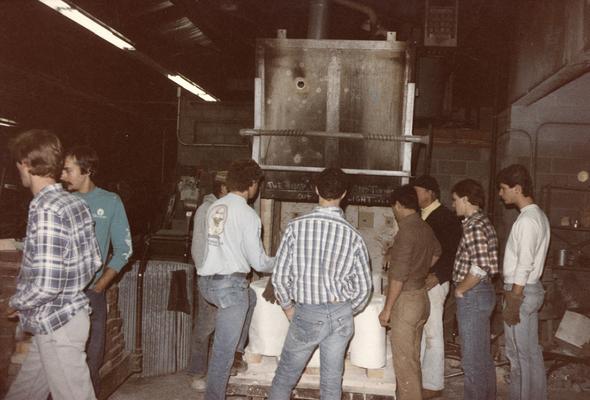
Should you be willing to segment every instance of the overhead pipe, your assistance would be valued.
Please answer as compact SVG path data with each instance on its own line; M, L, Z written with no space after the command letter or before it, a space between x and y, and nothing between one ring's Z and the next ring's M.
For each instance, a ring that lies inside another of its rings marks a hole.
M370 25L370 29L371 35L377 34L380 29L378 21L377 14L372 8L364 4L362 4L352 0L331 0L336 4L358 11L367 15Z
M327 33L328 20L329 6L329 0L310 0L310 8L308 26L308 30L307 39L326 39Z

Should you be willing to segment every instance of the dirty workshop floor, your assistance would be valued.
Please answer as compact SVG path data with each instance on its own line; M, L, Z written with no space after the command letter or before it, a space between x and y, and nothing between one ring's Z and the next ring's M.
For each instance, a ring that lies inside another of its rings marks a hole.
M132 377L111 396L108 400L177 400L190 399L199 400L203 399L203 394L194 390L190 386L191 378L183 372L164 376L147 378ZM590 393L588 385L563 384L574 375L567 367L560 373L553 373L549 380L550 389L548 399L553 400L590 400ZM463 377L447 378L445 388L442 399L463 399ZM498 385L497 400L507 399L507 385L504 381L503 376L508 370L504 367L497 367ZM245 379L239 375L231 379L230 383ZM244 399L244 397L228 397L228 399Z

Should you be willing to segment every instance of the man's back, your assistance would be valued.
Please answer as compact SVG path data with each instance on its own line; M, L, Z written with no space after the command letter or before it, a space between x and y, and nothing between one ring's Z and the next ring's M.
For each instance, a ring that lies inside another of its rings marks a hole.
M248 204L245 198L233 193L229 193L211 205L207 213L207 245L203 267L198 271L200 275L243 273L249 273L251 267L260 271L265 272L272 268L272 259L265 254L260 237L261 233L261 221L257 214Z
M286 286L292 286L291 295L283 294L282 298L296 297L294 301L306 304L321 304L346 299L350 300L355 310L366 302L371 285L368 253L363 239L353 226L344 219L342 210L338 207L317 207L314 211L290 222L285 232L283 242L277 253L276 279L286 282ZM288 265L288 277L282 267Z
M23 324L27 330L36 333L46 333L57 329L65 324L76 311L86 306L89 302L82 291L90 281L101 264L91 216L86 204L81 200L63 190L58 183L45 188L31 201L24 252L24 257L17 291L19 308L28 305L30 309L22 312Z

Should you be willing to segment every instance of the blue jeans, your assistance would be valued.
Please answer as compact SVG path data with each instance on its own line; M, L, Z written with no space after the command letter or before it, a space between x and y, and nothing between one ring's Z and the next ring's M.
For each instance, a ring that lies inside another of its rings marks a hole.
M464 382L464 399L475 400L490 400L496 398L496 381L495 366L491 354L490 319L496 303L494 288L489 282L481 282L465 293L463 298L456 298L458 324L461 341L462 367L465 375Z
M107 311L106 296L104 292L98 293L91 289L87 289L85 293L89 299L91 309L90 320L90 330L89 337L86 348L87 356L87 362L94 390L97 396L99 396L100 390L100 369L103 364L105 345L106 329Z
M353 335L354 331L352 308L350 303L340 303L336 304L310 305L296 304L295 313L290 325L268 398L270 400L288 400L306 365L318 345L320 349L320 399L325 400L340 400L342 391L342 381L344 366L345 351Z
M193 328L191 338L191 354L187 369L188 373L197 377L201 377L206 375L209 356L209 344L215 330L217 308L205 300L199 292L196 314L194 318ZM244 353L246 342L248 338L248 332L254 306L252 306L247 315L236 351L240 353Z
M225 400L227 385L236 350L243 332L248 332L252 313L256 302L255 292L249 288L249 281L244 277L237 277L232 275L220 276L201 276L198 281L200 293L205 300L217 307L214 339L211 357L207 371L207 385L204 400Z
M543 304L545 291L542 285L539 281L538 283L524 286L524 301L520 308L520 322L513 326L504 325L506 348L506 355L510 362L511 368L509 394L509 400L545 400L547 396L545 369L541 347L538 338L538 312ZM509 292L512 288L512 284L506 284L504 289Z

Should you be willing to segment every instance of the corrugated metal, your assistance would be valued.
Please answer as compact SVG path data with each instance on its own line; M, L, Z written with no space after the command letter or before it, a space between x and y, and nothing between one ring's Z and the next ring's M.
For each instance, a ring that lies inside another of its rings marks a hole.
M150 260L148 264L144 278L144 287L142 325L142 337L143 369L140 376L144 377L168 374L184 369L187 365L190 353L190 340L192 325L192 315L181 312L167 310L170 291L172 271L186 270L186 278L187 296L191 306L193 303L194 265L171 261ZM134 350L136 333L135 329L138 262L136 262L130 271L125 274L119 284L119 306L122 316L126 350L130 351Z

